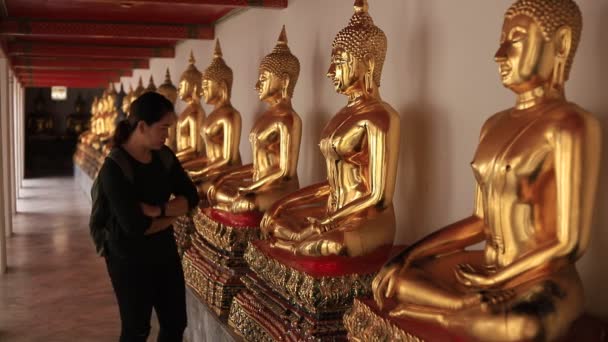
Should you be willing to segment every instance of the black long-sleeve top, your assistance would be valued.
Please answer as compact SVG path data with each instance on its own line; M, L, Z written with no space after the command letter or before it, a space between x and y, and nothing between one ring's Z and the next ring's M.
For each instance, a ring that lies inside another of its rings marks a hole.
M176 196L183 196L187 199L190 210L195 208L199 201L197 189L190 179L173 153L173 160L169 171L162 161L158 152L153 151L151 163L141 163L124 151L132 168L133 181L127 178L120 167L114 160L107 158L101 168L99 174L102 186L102 190L108 199L111 215L109 226L109 235L107 246L109 257L117 257L135 262L161 262L176 255L177 249L172 229L167 229L151 235L143 235L150 226L153 219L144 215L140 203L158 206L167 202L172 194Z

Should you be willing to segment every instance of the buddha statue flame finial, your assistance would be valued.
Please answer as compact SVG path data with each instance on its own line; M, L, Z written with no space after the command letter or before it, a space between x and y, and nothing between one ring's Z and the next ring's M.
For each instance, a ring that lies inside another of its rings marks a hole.
M213 58L211 63L203 73L203 79L211 80L220 84L224 81L226 83L228 94L230 94L232 86L233 80L233 72L231 68L226 64L222 56L222 52L219 40L219 38L216 42Z
M197 62L196 61L194 57L193 50L191 50L190 53L189 60L189 64L193 65Z
M369 7L368 2L367 0L356 0L354 6L355 12L358 13L364 13L368 12Z
M355 13L351 18L347 26L338 33L332 44L334 49L341 48L348 52L356 58L362 61L369 55L373 56L375 63L373 79L377 86L380 86L383 65L386 57L387 47L387 40L386 36L382 30L374 24L373 20L368 12L368 4L367 0L356 0L354 5Z
M283 74L287 74L290 80L288 90L288 94L291 98L293 94L300 70L300 64L298 58L292 54L289 48L285 26L284 24L276 45L271 53L263 58L260 65L260 70L266 70L278 76L282 76Z
M572 66L574 57L578 46L581 39L583 23L582 14L579 7L575 1L571 0L517 0L507 11L505 15L505 19L511 19L518 15L524 15L533 19L540 27L545 41L549 41L561 27L569 27L572 31L572 44L570 52L566 62L564 77L567 81Z
M214 53L213 57L216 58L222 58L223 56L221 48L219 39L216 39L216 43L214 51Z
M149 83L146 89L146 92L155 92L157 88L154 82L153 75L150 75L149 82Z

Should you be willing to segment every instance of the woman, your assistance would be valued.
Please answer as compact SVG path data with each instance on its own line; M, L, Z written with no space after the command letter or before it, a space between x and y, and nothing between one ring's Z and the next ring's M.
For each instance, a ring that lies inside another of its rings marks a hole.
M111 214L105 255L108 270L119 306L122 326L120 342L145 341L149 335L151 311L154 307L160 323L159 341L181 341L187 322L185 303L185 288L182 270L171 226L177 217L185 214L197 205L199 200L196 189L173 153L164 143L168 135L168 130L175 120L173 104L160 94L150 92L141 96L132 103L129 118L119 123L114 135L114 148L121 151L114 151L112 155L121 155L125 158L107 158L99 173L103 192L108 200Z

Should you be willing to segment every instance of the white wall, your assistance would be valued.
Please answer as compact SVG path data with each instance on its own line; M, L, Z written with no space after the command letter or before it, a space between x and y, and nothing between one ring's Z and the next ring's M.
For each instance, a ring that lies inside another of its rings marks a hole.
M513 94L501 86L493 56L497 48L504 11L510 6L511 0L465 0L459 1L433 0L370 0L370 11L376 23L388 36L389 48L380 91L385 100L399 111L402 121L402 136L397 188L395 202L399 226L398 243L408 243L471 213L473 200L473 177L469 164L476 146L479 130L484 120L492 114L515 104ZM279 11L273 10L253 9L240 13L218 25L215 32L221 40L225 59L235 72L233 103L243 114L243 137L247 136L255 117L264 107L258 100L254 89L259 62L274 46L282 25L286 24L290 48L301 61L301 72L294 98L294 107L303 119L303 138L300 154L299 173L302 187L325 178L322 159L317 145L321 129L328 120L345 102L345 98L335 93L326 76L333 37L348 21L352 13L352 1L291 0L288 9ZM602 64L608 57L608 2L600 0L579 1L585 20L583 39L567 89L569 98L596 114L602 121L604 133L603 170L608 166L608 136L607 132L608 106L602 81L608 79L608 69ZM591 247L585 256L578 264L586 286L588 306L592 312L608 317L608 297L601 295L608 278L602 263L608 256L608 233L603 228L608 225L608 210L598 210ZM175 84L187 64L190 48L194 49L198 67L202 71L210 61L213 41L186 41L178 45L172 71ZM241 152L245 163L252 160L248 139L241 139ZM604 208L608 202L608 192L601 190L595 207ZM599 189L607 189L608 179L603 172ZM156 74L164 75L153 59L152 70Z

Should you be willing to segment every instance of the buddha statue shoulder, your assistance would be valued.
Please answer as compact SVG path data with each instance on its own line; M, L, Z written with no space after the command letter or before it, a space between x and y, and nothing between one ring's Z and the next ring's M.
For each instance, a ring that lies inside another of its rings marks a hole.
M471 164L476 183L474 212L471 216L440 229L410 246L386 265L373 282L374 297L380 307L397 303L390 310L391 316L426 321L462 331L476 339L487 341L555 340L566 333L570 325L583 311L583 288L574 264L585 252L589 244L594 197L598 175L601 137L598 121L594 116L565 98L564 85L568 78L582 30L582 15L574 0L518 0L506 12L499 49L495 55L503 85L515 93L517 98L515 106L490 117L482 127L478 145ZM485 243L483 250L477 251L466 249L478 243Z
M348 98L347 105L331 118L323 130L319 146L326 161L327 182L312 185L290 194L280 200L265 214L261 224L262 235L271 240L273 247L290 251L297 255L314 256L340 255L351 256L364 255L382 246L392 246L395 233L395 216L392 203L397 168L400 121L398 113L380 97L379 89L387 48L387 40L383 31L375 25L368 11L367 1L356 1L355 12L348 25L334 38L330 66L327 75L332 81L336 91Z
M220 44L218 39L211 65L204 71L202 79L202 96L207 104L214 106L214 110L208 115L200 129L200 133L204 141L206 156L201 156L182 164L195 182L199 183L199 189L200 193L206 194L211 183L219 174L233 167L241 165L239 147L241 132L241 115L232 105L230 99L233 81L233 73L231 68L227 66L223 58Z
M170 73L169 68L166 68L165 81L158 87L156 91L167 98L174 106L177 100L178 93L177 89L172 82ZM176 152L176 134L177 120L175 120L175 123L170 126L169 131L169 135L167 139L166 145Z
M183 101L187 103L187 106L177 118L176 137L177 150L176 154L180 162L184 163L199 156L204 153L204 148L202 138L199 133L199 129L203 125L205 118L205 113L200 103L200 94L202 78L202 73L196 68L193 53L191 52L188 69L182 73L179 85L179 98Z
M260 100L269 105L268 109L257 118L249 135L252 151L253 163L238 168L222 176L212 184L208 192L209 202L214 208L234 213L264 212L278 199L299 188L297 169L301 137L302 123L299 116L292 107L291 101L299 75L300 67L299 60L290 52L286 34L284 26L273 52L264 57L259 67L259 76L256 86Z

